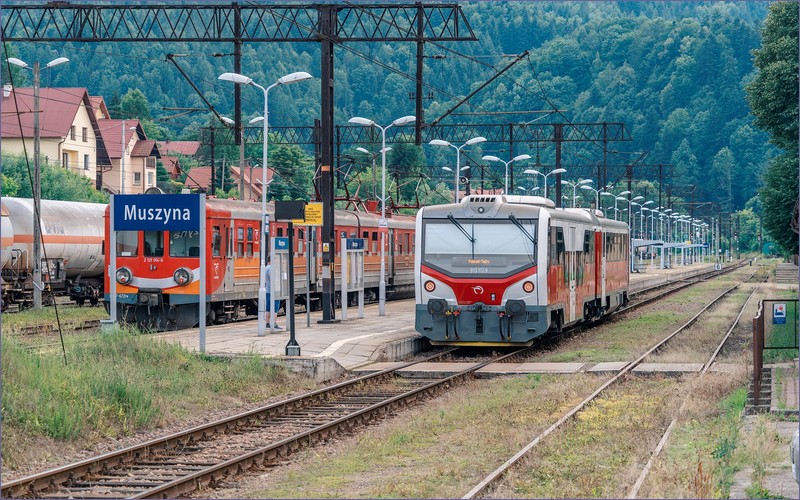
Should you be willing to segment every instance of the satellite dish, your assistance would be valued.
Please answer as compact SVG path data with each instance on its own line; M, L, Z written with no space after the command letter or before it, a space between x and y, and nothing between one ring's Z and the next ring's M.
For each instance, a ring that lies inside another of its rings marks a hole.
M154 187L147 188L144 192L144 194L165 194L165 192L161 189L159 187L153 186Z

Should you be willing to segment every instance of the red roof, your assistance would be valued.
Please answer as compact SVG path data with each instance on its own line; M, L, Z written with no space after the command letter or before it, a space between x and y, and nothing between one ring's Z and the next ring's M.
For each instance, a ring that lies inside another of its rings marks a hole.
M117 159L121 158L122 144L122 134L123 120L111 119L97 120L101 137L107 149L109 158L113 159ZM126 139L131 137L131 135L138 132L129 129L133 127L139 129L139 121L135 119L124 120L126 131Z
M104 119L109 119L110 117L109 113L105 104L103 96L90 96L90 100L92 107L95 111L99 110L103 116Z
M40 88L39 106L41 111L40 118L40 136L48 138L62 138L67 136L78 112L79 108L84 104L88 109L91 105L86 88ZM0 127L3 137L10 138L33 137L34 133L33 126L33 88L13 88L8 97L3 97L0 109L2 109ZM88 112L94 118L92 110Z
M188 156L194 156L197 152L201 145L199 141L165 141L158 143L158 147L162 154L178 154Z
M155 140L138 140L135 144L130 153L130 157L145 157L154 156L158 157L158 151L155 147Z

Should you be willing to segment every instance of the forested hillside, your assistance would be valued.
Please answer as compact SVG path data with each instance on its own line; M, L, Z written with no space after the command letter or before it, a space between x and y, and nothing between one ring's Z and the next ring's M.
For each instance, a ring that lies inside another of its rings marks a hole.
M754 127L745 98L744 85L754 77L751 51L760 45L759 31L768 11L765 3L628 2L611 3L469 2L461 5L480 41L425 45L425 77L425 119L430 123L512 60L507 56L530 50L530 54L441 123L519 123L534 120L541 114L491 114L499 112L565 109L543 121L598 122L624 122L634 141L614 145L619 151L650 151L644 163L673 164L670 184L699 186L696 199L719 202L722 211L739 210L755 195L767 160L776 154L765 133ZM146 96L153 121L147 133L173 139L196 139L199 127L208 124L211 114L205 110L167 120L178 112L165 107L206 108L201 100L165 55L182 53L176 60L220 113L233 116L233 84L216 80L220 73L234 70L231 44L104 43L100 44L42 43L7 46L7 54L31 61L66 55L72 60L67 69L45 73L41 85L88 87L91 95L102 95L117 114L121 97L136 88ZM335 52L336 124L344 125L351 116L365 116L383 124L415 111L408 94L414 91L415 45L410 43L363 43L338 46ZM243 49L242 71L265 86L287 72L303 70L319 76L319 46L310 44L246 44ZM314 83L288 86L270 94L271 123L275 125L311 125L320 114L318 78ZM565 147L565 164L590 167L602 158L600 147L588 144ZM261 115L262 93L243 88L243 113L247 118ZM427 146L424 164L441 166L452 162L452 150ZM655 179L656 171L642 167L634 177ZM14 82L30 84L29 75L17 70ZM541 161L546 164L553 152L541 150ZM630 156L611 157L616 163L632 160Z

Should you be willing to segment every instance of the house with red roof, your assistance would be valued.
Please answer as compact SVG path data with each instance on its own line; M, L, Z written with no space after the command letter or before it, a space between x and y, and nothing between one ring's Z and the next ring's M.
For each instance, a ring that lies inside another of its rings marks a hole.
M99 132L108 152L108 163L102 166L98 173L103 189L116 194L141 194L149 188L156 186L156 161L161 156L154 140L148 140L139 120L133 120L103 119L98 121Z
M86 88L40 88L39 106L40 158L43 163L55 163L66 169L85 176L95 181L99 165L109 164L108 154L99 132L98 120ZM32 87L15 87L5 86L3 92L0 107L0 154L27 154L32 160L34 149L34 108Z

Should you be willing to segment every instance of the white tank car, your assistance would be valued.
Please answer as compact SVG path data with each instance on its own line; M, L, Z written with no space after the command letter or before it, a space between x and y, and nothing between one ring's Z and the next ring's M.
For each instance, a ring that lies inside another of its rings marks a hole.
M104 236L104 224L103 220L106 204L48 200L41 200L41 225L43 245L42 258L62 260L67 277L82 276L95 276L101 274L103 269L102 243ZM33 243L33 199L4 197L1 202L8 211L13 233L13 241L11 251L15 268L32 268ZM5 258L2 267L6 268Z
M0 208L0 259L2 262L2 268L5 268L11 262L11 252L13 241L13 228L10 220L8 210L3 204Z
M41 258L47 262L47 267L43 266L43 280L46 286L57 294L69 294L71 298L80 304L87 300L96 305L101 292L104 258L102 254L102 244L104 237L104 215L107 204L48 200L41 200L41 225L42 241ZM12 238L9 247L4 233L2 240L3 305L18 304L23 308L32 305L33 275L33 200L25 198L2 197L3 231L8 227Z

